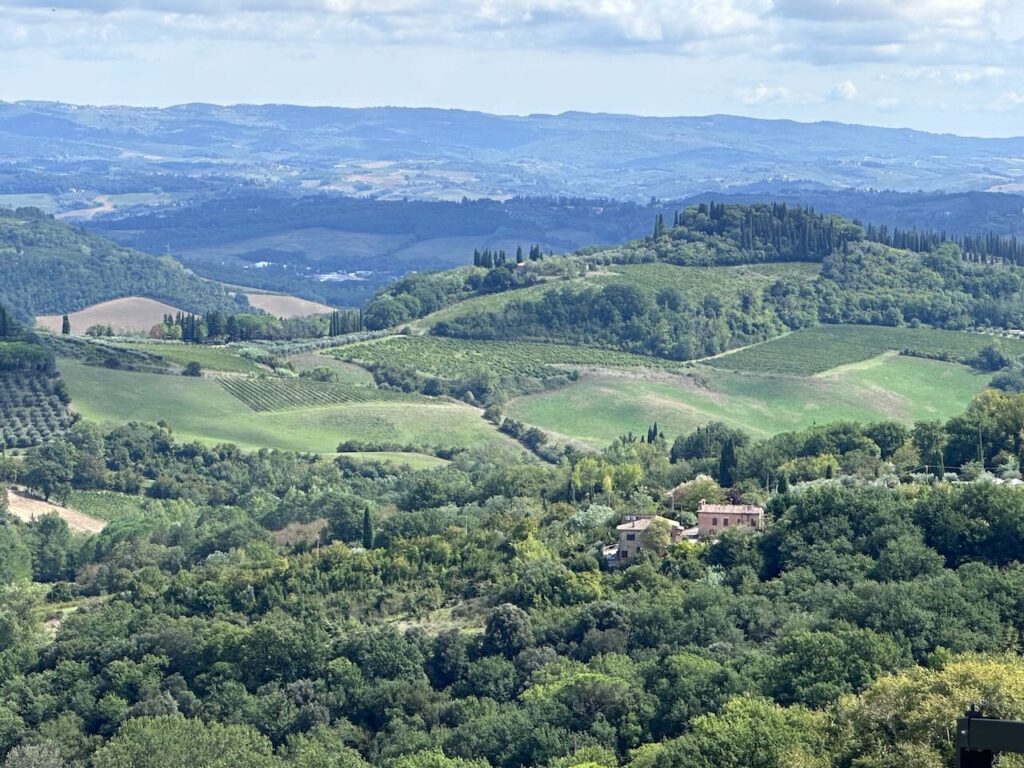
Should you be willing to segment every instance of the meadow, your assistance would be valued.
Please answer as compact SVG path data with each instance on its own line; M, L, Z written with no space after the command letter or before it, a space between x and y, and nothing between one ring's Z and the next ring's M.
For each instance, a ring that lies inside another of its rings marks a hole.
M137 350L157 355L169 362L183 367L190 362L198 362L203 370L233 373L253 373L263 370L253 361L238 355L232 348L176 342L154 342L124 342L117 345L125 348Z
M361 403L276 412L257 413L229 393L214 379L127 372L83 365L63 360L60 367L72 397L72 409L86 418L107 425L119 425L128 421L167 422L180 440L196 440L208 444L232 442L245 449L265 448L333 454L341 441L352 440L381 443L502 448L518 451L518 446L481 418L478 410L462 404L446 401L398 402L379 400Z
M963 362L973 357L984 347L993 345L1012 357L1024 356L1024 340L999 337L978 333L922 328L843 325L824 325L801 330L706 361L707 365L726 370L799 375L813 375L841 366L868 360L889 351L904 351L913 355Z
M990 377L958 364L898 355L892 352L816 375L800 377L733 372L702 366L685 375L660 374L600 373L584 374L579 381L560 389L515 399L506 406L507 415L567 439L599 447L626 433L642 434L653 421L672 438L711 421L721 421L760 437L837 420L872 421L891 419L907 422L924 419L946 419L961 412L973 396L986 386Z
M319 354L315 352L305 352L288 356L286 359L294 368L298 372L320 368L328 368L336 375L339 383L368 386L374 386L374 380L372 374L363 367L343 361L333 356Z

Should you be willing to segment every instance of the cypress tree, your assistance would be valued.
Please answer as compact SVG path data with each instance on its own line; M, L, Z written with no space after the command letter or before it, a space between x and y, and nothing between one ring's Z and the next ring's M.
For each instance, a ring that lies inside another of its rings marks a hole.
M718 481L720 486L724 488L729 488L733 486L737 461L735 453L735 446L731 439L725 442L722 447L719 458Z
M362 543L364 548L368 550L372 549L374 540L374 533L372 515L369 507L365 507L364 512L362 530Z
M62 321L61 335L70 335L71 331L71 325L69 317L67 314L63 314Z

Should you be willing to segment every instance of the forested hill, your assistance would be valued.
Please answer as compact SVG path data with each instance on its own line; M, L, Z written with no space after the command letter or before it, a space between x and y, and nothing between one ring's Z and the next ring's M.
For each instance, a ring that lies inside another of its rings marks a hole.
M72 312L98 302L128 296L143 296L164 301L188 311L204 313L213 310L233 311L239 309L236 301L217 285L197 278L172 259L157 257L122 248L107 240L62 223L34 208L0 209L0 302L9 307L15 316L26 320L35 315Z
M587 249L569 257L543 258L486 252L477 256L475 267L430 275L411 275L377 296L365 310L368 327L391 327L449 308L427 320L434 334L473 339L533 339L591 344L682 360L711 355L790 330L821 323L850 323L894 326L924 324L953 329L981 326L1020 327L1024 320L1021 299L1024 251L1018 241L979 236L951 240L939 233L881 229L781 204L742 206L711 203L689 208L667 221L659 214L647 238L609 249ZM782 271L760 282L736 282L727 267L790 262L807 265L793 272ZM658 275L636 265L661 265Z

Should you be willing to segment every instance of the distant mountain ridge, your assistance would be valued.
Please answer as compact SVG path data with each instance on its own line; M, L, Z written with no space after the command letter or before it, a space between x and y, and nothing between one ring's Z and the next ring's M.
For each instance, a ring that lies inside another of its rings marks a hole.
M699 193L742 189L754 184L801 182L826 189L886 189L900 191L1024 191L1024 138L988 139L835 123L807 123L717 115L702 117L647 117L569 112L558 115L503 116L454 110L379 107L360 109L274 105L220 106L194 103L164 108L78 106L48 102L0 103L0 192L52 191L65 178L81 186L83 175L101 174L115 184L136 175L169 189L185 178L219 183L344 192L387 198L451 199L516 195L569 195L635 200L677 198Z

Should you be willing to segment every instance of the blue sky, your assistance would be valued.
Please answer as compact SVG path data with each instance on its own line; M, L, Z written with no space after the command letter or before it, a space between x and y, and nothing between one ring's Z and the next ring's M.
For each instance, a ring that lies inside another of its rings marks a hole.
M0 100L43 99L78 103L164 105L189 101L455 107L516 114L578 110L664 115L724 113L804 120L835 120L988 136L1024 134L1024 8L1022 0L48 0L0 0Z

